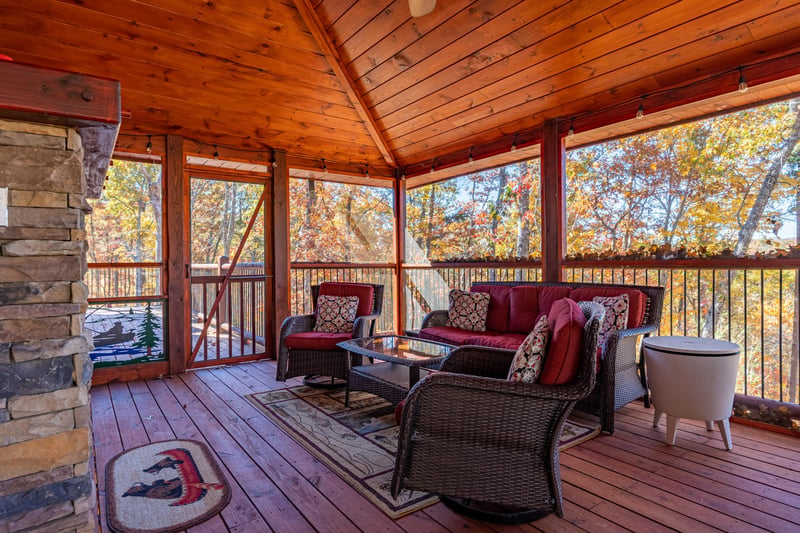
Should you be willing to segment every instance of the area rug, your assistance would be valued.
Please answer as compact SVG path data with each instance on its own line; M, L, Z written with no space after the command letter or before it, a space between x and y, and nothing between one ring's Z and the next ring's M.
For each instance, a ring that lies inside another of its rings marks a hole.
M250 400L268 417L294 439L391 518L397 518L416 511L437 502L438 498L430 494L405 490L395 500L390 493L390 485L395 459L399 428L395 420L393 406L379 397L360 391L350 392L350 408L344 406L345 390L326 390L301 386L247 395ZM588 440L599 433L600 425L591 426L567 421L562 431L561 450Z
M231 494L230 488L222 472L205 444L191 440L169 440L135 447L118 454L108 463L106 471L106 494L108 513L108 524L111 530L120 533L163 533L179 531L201 523L220 512L230 500Z

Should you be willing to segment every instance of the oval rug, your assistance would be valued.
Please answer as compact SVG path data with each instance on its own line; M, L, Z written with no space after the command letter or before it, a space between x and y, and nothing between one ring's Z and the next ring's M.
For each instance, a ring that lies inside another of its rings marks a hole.
M106 483L108 522L110 529L119 533L164 533L182 530L198 524L219 513L230 500L231 494L229 486L222 472L205 444L191 440L168 440L135 447L118 454L106 466Z

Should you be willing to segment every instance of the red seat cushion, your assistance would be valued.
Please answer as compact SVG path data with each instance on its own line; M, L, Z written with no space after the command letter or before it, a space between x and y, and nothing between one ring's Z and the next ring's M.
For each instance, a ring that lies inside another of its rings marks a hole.
M634 328L641 325L644 317L646 302L646 295L642 292L636 289L608 288L579 288L571 291L569 297L576 301L587 301L591 302L594 297L598 296L609 297L627 294L629 298L629 306L627 328Z
M583 345L583 332L586 320L580 306L573 300L564 298L553 303L547 317L551 327L551 337L539 383L547 385L553 385L570 383L576 379L579 371Z
M508 331L510 301L510 297L513 287L500 285L478 284L471 287L470 292L480 292L489 293L490 299L486 323L486 329L495 332L504 333Z
M475 345L512 350L517 350L526 337L526 335L515 333L504 333L502 334L493 334L489 335L485 334L481 335L474 335L468 338L464 344L469 345Z
M340 342L352 339L352 332L340 333L312 332L302 332L293 334L287 336L284 341L286 347L290 349L309 350L322 350L326 351L335 350L342 350L336 344Z
M324 282L319 286L319 295L344 296L357 296L359 300L356 317L371 314L373 304L374 288L370 285L364 284L346 283Z
M476 334L474 331L469 331L449 326L443 326L439 327L433 327L422 329L419 334L420 338L441 342L454 345L461 345L465 344L467 339Z

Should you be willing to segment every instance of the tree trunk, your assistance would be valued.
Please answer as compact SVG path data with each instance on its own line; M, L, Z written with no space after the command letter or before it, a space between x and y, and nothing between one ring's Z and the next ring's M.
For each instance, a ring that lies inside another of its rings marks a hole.
M530 208L530 190L524 189L520 195L518 205L519 220L517 226L516 256L522 259L527 259L530 254L530 226L526 218L526 214ZM515 280L520 281L525 279L524 273L522 269L515 269Z
M425 253L428 260L432 260L432 251L431 251L433 232L433 221L435 210L436 188L436 183L431 185L431 192L429 198L427 231L425 241Z
M502 211L504 210L503 194L508 182L508 170L506 166L499 169L498 180L498 185L497 196L495 200L494 211L491 223L491 235L495 236L497 232ZM491 253L494 257L497 255L494 241L491 242Z
M798 399L800 356L800 268L795 273L794 302L794 311L792 341L790 357L790 368L788 380L788 390L789 388L788 401L791 403L797 403ZM800 243L800 189L797 189L795 196L795 225L796 229L795 244Z
M134 256L134 262L141 262L142 258L143 248L142 221L142 217L145 206L144 200L140 199L137 203L136 234L136 244ZM135 277L135 296L141 296L143 292L144 278L144 270L137 267Z

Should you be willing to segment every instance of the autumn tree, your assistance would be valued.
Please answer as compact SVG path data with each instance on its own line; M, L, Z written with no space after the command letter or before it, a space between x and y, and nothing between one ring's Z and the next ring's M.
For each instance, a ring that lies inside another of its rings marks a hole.
M126 262L156 262L161 260L163 242L161 167L153 164L121 160L115 160L110 167L101 197L91 203L93 210L86 221L89 262L111 263ZM144 270L136 269L134 295L142 295L144 290Z

